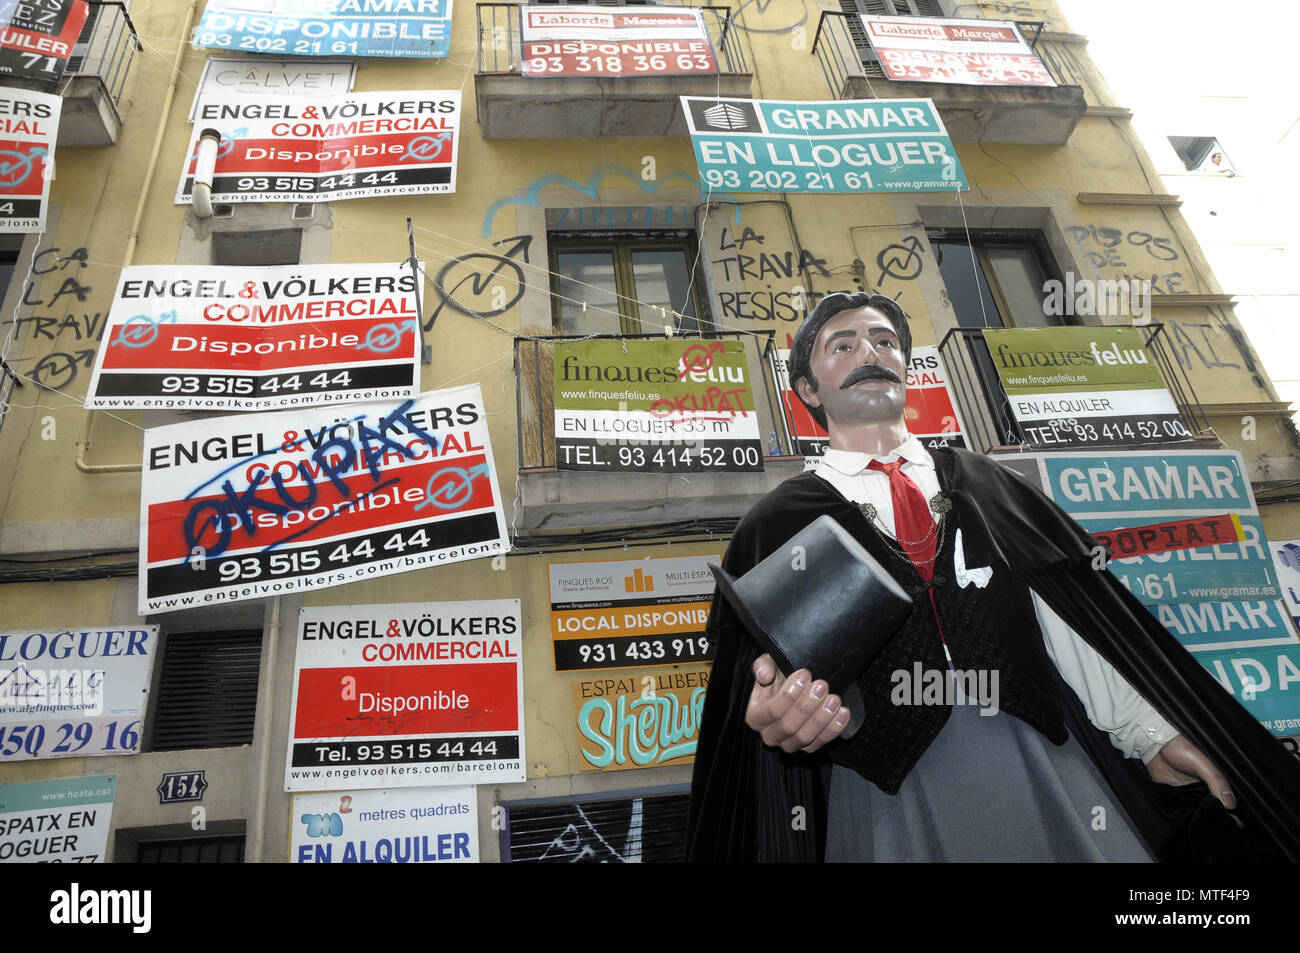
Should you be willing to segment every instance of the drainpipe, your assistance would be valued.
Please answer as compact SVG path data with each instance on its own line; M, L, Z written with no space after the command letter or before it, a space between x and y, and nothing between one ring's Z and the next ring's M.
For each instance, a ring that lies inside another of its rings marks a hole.
M278 644L281 628L281 597L277 595L270 601L271 615L267 626L266 669L259 677L259 698L257 707L262 713L262 733L258 749L256 786L254 790L254 811L247 841L250 848L245 855L246 862L263 862L262 854L265 834L268 795L267 788L271 737L273 725L272 702L275 696L275 678Z
M211 218L213 214L211 194L217 156L221 135L216 129L205 128L200 135L197 149L196 168L192 189L192 203L195 216L201 219Z
M150 188L153 180L171 107L181 76L180 65L187 49L187 41L199 0L190 0L184 23L179 35L177 52L171 66L171 79L165 95L151 151L146 168L124 255L123 267L129 266L133 260ZM137 472L142 469L141 463L99 465L86 463L90 445L90 436L96 411L88 410L85 415L83 433L75 459L76 468L83 473L92 474Z

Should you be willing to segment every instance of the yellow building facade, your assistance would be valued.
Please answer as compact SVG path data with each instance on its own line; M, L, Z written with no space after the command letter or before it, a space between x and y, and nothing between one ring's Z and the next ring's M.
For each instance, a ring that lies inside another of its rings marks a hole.
M652 664L556 671L551 564L624 561L630 579L634 560L721 554L734 521L768 489L803 470L765 372L810 305L826 292L867 290L895 297L911 317L916 346L961 347L960 327L1044 327L1042 300L1023 296L1045 279L1151 281L1150 316L1174 396L1201 449L1241 452L1269 539L1300 538L1300 506L1285 500L1300 471L1300 443L1260 362L1232 315L1232 288L1220 288L1179 211L1086 51L1052 2L864 4L861 13L1018 21L1057 86L1043 89L891 80L862 62L853 2L732 0L702 11L720 66L718 75L585 78L523 75L519 5L456 2L446 58L356 58L354 92L460 91L462 98L455 193L371 197L319 203L235 203L204 219L173 199L193 132L189 111L208 58L292 59L189 45L203 10L198 1L162 0L128 10L135 54L70 116L104 123L115 142L58 146L44 232L13 236L13 269L3 301L6 378L0 436L0 630L160 627L161 638L138 754L103 757L44 757L0 762L0 783L117 774L108 860L134 860L138 843L240 837L246 861L289 860L295 813L284 784L300 609L477 600L520 600L526 781L477 785L478 858L497 862L510 843L501 805L556 806L682 793L690 763L596 770L577 722L582 699L613 690L701 686L708 664ZM124 266L294 265L421 262L422 391L479 384L512 548L503 559L475 559L335 586L142 617L136 607L144 431L219 414L181 410L84 410L83 400ZM552 337L568 333L679 341L700 329L743 345L766 464L762 472L581 472L555 468ZM969 190L826 195L729 191L704 184L680 113L679 95L801 101L931 97L953 140ZM157 750L155 705L169 648L191 636L254 632L255 674L239 682L251 729L237 743ZM968 446L985 451L1008 444L992 409L975 397L963 408ZM201 801L160 804L154 795L164 774L201 770L208 786ZM1077 316L1081 324L1133 324L1124 314ZM968 298L951 277L960 269L985 290Z

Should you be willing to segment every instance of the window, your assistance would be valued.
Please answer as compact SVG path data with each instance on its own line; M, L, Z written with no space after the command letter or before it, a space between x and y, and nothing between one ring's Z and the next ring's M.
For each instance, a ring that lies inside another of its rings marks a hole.
M951 303L960 327L1041 327L1073 323L1067 316L1052 316L1045 313L1044 303L1048 297L1043 285L1055 275L1042 248L1040 236L967 236L964 232L942 231L929 233L930 242Z
M506 824L501 836L503 863L681 863L685 858L685 826L689 796L685 793L659 795L648 790L620 796L555 803L518 802L505 804Z
M670 324L676 332L691 332L713 327L704 304L703 282L698 278L695 234L686 231L630 232L612 230L599 232L553 232L548 235L551 258L554 332L565 335L657 333Z
M224 837L186 838L172 840L140 841L135 859L139 863L244 863L245 836L241 834Z
M877 57L868 40L858 15L875 16L942 17L943 13L939 0L839 0L850 34L863 62L864 71L867 75L884 76Z
M1186 169L1191 172L1216 173L1231 176L1236 174L1235 166L1230 162L1222 146L1215 137L1193 137L1171 136L1167 138Z
M252 743L262 643L262 630L237 630L233 631L169 633L164 637L158 688L152 708L149 751L236 746Z
M1058 277L1046 252L1042 235L1035 231L969 234L963 229L933 230L927 233L952 308L960 328L1037 328L1078 323L1071 315L1048 315L1046 281ZM945 344L944 359L950 378L967 377L979 397L966 404L966 385L959 384L965 421L973 434L997 435L985 445L1024 443L983 335L974 331L959 336L956 350ZM975 436L975 445L979 447L984 438Z
M6 295L15 268L23 242L23 235L2 235L0 239L0 300Z

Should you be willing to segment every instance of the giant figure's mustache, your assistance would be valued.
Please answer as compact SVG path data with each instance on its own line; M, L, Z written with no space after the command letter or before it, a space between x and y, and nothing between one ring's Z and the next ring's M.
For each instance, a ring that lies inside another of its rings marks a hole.
M904 383L895 372L885 366L877 364L870 364L857 367L846 376L839 389L845 389L863 381L878 379L900 384Z

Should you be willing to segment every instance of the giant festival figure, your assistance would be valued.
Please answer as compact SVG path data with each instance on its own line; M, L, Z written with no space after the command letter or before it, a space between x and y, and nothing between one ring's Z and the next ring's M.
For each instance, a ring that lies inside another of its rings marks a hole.
M833 517L913 598L905 621L856 681L864 711L853 713L814 671L782 672L751 638L728 602L716 594L708 628L717 645L693 775L687 838L688 859L755 861L1099 861L1300 859L1300 766L1104 568L1095 541L1030 483L990 458L951 447L926 448L906 430L904 408L911 335L906 313L889 297L830 294L807 316L792 345L789 374L795 392L830 434L829 449L815 470L788 480L754 506L737 527L722 568L740 577L821 515ZM852 738L840 737L853 715L862 719Z

